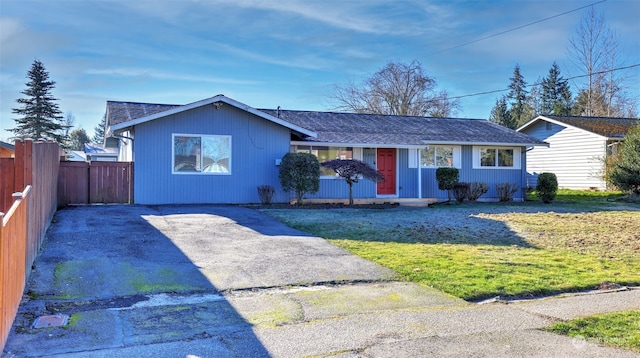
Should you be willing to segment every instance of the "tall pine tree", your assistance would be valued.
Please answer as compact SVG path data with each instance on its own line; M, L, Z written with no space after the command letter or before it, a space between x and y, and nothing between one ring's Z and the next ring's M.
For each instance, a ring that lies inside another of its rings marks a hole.
M558 65L554 62L549 71L548 76L542 80L541 108L542 114L563 115L570 115L572 107L572 96L569 85L567 80L562 77Z
M514 69L513 77L510 78L511 82L509 86L510 91L507 96L511 101L510 113L515 125L508 127L514 130L519 125L530 119L531 118L525 118L524 114L527 112L527 97L528 91L526 90L527 84L520 72L520 68L517 64Z
M21 116L14 119L17 125L11 130L17 138L24 139L29 138L37 140L40 139L52 139L61 144L64 144L64 130L66 126L63 123L63 118L62 113L57 103L57 99L52 96L51 91L55 86L55 82L49 80L49 75L45 69L44 65L39 60L35 60L27 74L29 81L26 83L27 89L21 92L27 97L16 100L22 107L12 109L12 113Z
M104 143L104 139L106 123L106 114L105 112L102 119L99 123L94 129L94 135L92 139L92 142L96 144L103 145Z

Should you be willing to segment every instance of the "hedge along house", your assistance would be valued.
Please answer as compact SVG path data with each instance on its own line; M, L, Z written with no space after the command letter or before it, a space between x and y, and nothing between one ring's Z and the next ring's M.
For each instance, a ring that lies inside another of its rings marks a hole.
M322 161L339 158L363 160L382 172L386 180L378 183L363 180L354 186L354 199L389 198L424 198L447 199L447 193L438 189L434 171L443 165L460 169L460 181L487 183L491 190L480 199L490 201L497 200L496 183L512 183L521 188L514 196L514 200L523 200L526 183L526 147L547 145L539 140L484 120L415 117L270 109L256 109L221 95L185 105L170 105L107 101L107 134L119 139L119 161L135 161L134 202L141 204L197 203L258 203L257 186L270 185L277 189L274 202L288 202L293 194L281 191L278 176L280 159L288 152L312 152ZM332 172L323 171L319 192L305 196L311 199L343 199L348 197L348 186Z

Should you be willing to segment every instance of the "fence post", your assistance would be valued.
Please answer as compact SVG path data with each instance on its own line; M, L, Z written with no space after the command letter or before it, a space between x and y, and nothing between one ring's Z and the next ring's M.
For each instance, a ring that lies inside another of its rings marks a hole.
M5 292L6 288L2 287L0 291L0 346L4 349L8 335L8 331L11 329L5 327L6 318L5 308L7 303L5 301ZM4 247L5 243L3 231L4 227L4 217L6 215L2 212L0 212L0 284L4 283L5 272L4 267L5 266L4 259Z

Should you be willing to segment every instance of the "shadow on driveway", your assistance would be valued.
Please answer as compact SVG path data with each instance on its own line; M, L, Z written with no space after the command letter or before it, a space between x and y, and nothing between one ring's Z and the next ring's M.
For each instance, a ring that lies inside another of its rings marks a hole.
M351 255L321 239L296 231L257 211L235 206L114 206L69 207L58 212L51 227L43 250L36 261L27 286L27 294L21 306L5 349L5 356L83 355L90 350L94 356L161 356L226 356L270 356L267 350L253 332L253 328L224 297L224 291L325 283L390 280L394 273L370 262ZM64 313L71 317L66 327L32 328L35 317Z

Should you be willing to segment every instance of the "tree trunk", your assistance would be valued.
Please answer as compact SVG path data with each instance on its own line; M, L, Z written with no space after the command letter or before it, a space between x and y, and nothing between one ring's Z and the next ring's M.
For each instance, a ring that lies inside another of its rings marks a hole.
M349 206L353 206L353 196L352 187L353 183L349 182Z

